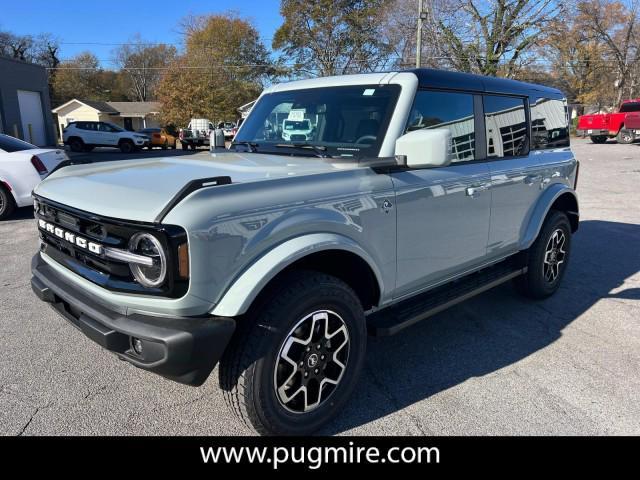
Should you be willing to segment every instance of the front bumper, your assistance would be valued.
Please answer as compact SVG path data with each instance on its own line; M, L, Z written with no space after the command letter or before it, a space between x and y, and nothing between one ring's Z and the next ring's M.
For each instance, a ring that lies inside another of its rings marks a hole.
M201 385L207 378L221 357L235 329L235 319L223 317L186 317L170 318L158 316L135 314L124 316L99 303L62 278L37 253L33 258L31 286L34 292L41 300L50 304L58 313L92 340L119 357L140 368L153 372L177 382L196 386ZM140 355L132 348L132 338L140 339L143 347Z

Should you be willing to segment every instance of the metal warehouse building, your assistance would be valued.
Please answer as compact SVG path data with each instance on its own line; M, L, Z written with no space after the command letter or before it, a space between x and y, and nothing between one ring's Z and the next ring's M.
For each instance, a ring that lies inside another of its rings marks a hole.
M39 146L47 146L56 144L49 94L47 73L45 67L5 57L0 57L0 133L11 135Z

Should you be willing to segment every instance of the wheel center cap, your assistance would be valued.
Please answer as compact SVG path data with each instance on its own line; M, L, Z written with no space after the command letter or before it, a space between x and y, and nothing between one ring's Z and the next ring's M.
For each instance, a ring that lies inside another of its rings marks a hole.
M314 353L315 354L312 354L308 357L307 362L308 367L312 368L316 366L318 363L319 359L318 355Z

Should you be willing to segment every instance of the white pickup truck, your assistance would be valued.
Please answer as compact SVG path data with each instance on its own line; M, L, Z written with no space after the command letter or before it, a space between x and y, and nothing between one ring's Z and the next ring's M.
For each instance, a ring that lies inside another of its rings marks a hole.
M203 146L209 146L209 140L211 132L215 130L214 124L210 120L203 118L192 118L186 128L180 130L179 137L183 150L187 150L189 147L194 150L198 147Z

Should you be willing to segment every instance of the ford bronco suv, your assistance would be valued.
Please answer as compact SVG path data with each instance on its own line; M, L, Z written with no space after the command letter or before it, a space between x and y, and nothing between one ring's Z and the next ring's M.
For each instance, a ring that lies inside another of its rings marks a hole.
M185 384L201 385L219 363L219 380L229 405L239 419L261 433L302 434L313 432L339 412L351 394L364 362L367 335L391 335L476 294L512 279L520 292L538 300L556 292L565 273L579 219L576 186L578 165L570 149L566 101L559 90L514 81L418 68L412 71L310 79L272 86L264 91L228 149L189 158L160 158L64 167L47 178L35 189L35 214L42 247L32 260L32 287L37 296L98 344L133 365ZM313 135L304 141L286 139L272 126L281 125L291 112L315 125Z

